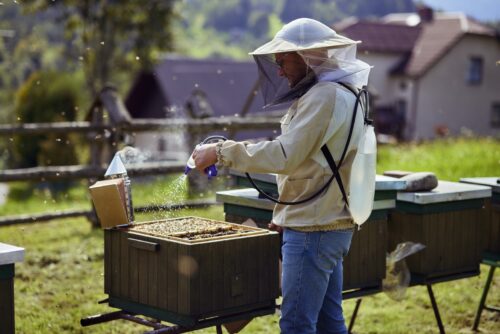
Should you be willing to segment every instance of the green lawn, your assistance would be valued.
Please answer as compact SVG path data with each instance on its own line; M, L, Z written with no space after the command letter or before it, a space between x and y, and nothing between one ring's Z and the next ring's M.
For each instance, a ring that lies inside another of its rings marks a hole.
M495 176L500 176L500 140L491 138L477 139L472 139L460 138L458 139L444 139L431 142L402 144L395 146L385 146L379 147L377 166L378 173L389 170L426 171L434 172L440 180L456 181L464 177Z
M85 328L80 328L79 321L82 317L114 310L97 302L107 297L103 292L103 234L101 230L92 229L85 219L66 219L49 222L0 227L0 242L26 247L26 260L16 265L15 291L16 321L16 333L140 333L148 328L123 321L117 321ZM379 148L378 172L389 170L435 171L440 179L457 180L461 177L486 176L500 176L500 143L491 139L461 139ZM354 328L356 333L438 333L426 287L413 287L408 289L404 301L395 302L383 293L364 298ZM481 276L433 285L434 291L447 333L470 333L475 312L486 277L487 267L481 266ZM90 201L83 183L55 200L42 190L26 191L21 184L14 185L14 191L6 204L0 207L0 215L40 212L72 208L88 208ZM133 181L135 205L173 203L186 198L184 185L176 175L168 178L158 178L145 182ZM153 218L193 215L219 219L223 218L222 208L218 206L203 210L181 210L137 215L136 220L143 221ZM278 333L278 315L257 318L241 333ZM485 311L482 317L480 327L482 333L500 333L500 314ZM488 300L489 304L500 305L500 279L497 272ZM349 321L355 303L353 299L344 302L346 317ZM205 329L196 333L215 333L215 329ZM210 197L213 193L205 192L198 197Z

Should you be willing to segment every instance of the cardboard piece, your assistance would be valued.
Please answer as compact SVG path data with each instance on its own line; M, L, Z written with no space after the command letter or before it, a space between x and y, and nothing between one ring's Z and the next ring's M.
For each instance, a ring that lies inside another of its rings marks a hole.
M125 188L124 181L121 177L120 178L114 179L99 181L89 187L93 203L102 228L110 228L119 225L128 224L129 222L127 216L126 205Z

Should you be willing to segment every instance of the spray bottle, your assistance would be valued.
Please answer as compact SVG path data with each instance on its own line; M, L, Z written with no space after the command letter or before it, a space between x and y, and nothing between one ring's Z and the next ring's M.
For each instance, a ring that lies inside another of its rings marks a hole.
M202 145L207 144L213 141L217 141L222 140L224 141L228 139L223 136L215 135L217 136L210 136L203 140L200 144L196 145L195 150L201 146ZM184 172L186 176L191 170L196 168L195 162L193 158L193 154L192 153L186 164L185 170ZM210 179L215 176L217 176L218 171L215 165L211 165L204 170L205 174L207 174L208 178Z

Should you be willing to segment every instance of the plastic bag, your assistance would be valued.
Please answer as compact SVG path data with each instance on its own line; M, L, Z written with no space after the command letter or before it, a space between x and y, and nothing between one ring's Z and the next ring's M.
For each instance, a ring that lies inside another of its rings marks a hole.
M396 249L387 255L386 260L386 276L383 282L383 291L392 299L398 301L402 300L405 296L406 289L409 285L411 276L404 259L409 256L425 248L425 245L419 243L405 242L397 245Z

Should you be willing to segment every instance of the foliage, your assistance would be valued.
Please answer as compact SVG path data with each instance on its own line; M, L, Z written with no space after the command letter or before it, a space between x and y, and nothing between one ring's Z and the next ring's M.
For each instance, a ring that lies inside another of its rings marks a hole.
M221 57L241 59L248 57L246 52L236 45L230 42L230 36L227 34L221 34L209 27L205 27L205 16L198 12L191 17L189 25L185 25L181 24L174 27L174 34L177 36L183 35L183 39L178 39L176 43L176 48L178 52L196 58ZM206 42L210 40L210 44Z
M15 121L13 109L15 90L34 72L42 69L47 70L58 70L65 71L71 68L71 64L61 61L60 57L63 47L61 42L63 34L56 27L54 20L54 13L50 11L36 15L23 15L19 4L12 2L4 2L1 7L0 14L0 28L3 38L0 39L0 122L11 122Z
M79 88L78 81L72 76L55 72L35 72L18 91L16 101L15 112L18 122L28 123L66 121L75 121L79 103ZM67 134L43 134L45 135L29 136L16 135L13 139L13 148L10 163L12 167L21 168L40 166L65 165L76 163L75 143L71 143L71 137Z
M413 0L393 0L373 1L369 2L364 0L312 0L308 1L296 0L247 0L215 1L190 0L186 1L179 1L175 5L181 19L176 28L176 36L180 47L176 50L192 57L221 56L244 59L248 57L247 53L268 40L281 28L283 24L299 17L310 17L330 25L348 16L366 17L371 16L379 16L394 12L410 12L414 10ZM197 42L210 40L210 44Z
M55 72L37 72L32 74L23 86L17 91L15 106L15 112L18 122L27 123L42 123L64 121L74 121L79 107L80 95L80 85L77 77L67 74ZM8 165L12 168L24 168L41 166L76 165L78 160L76 152L78 145L77 137L73 134L63 133L48 133L40 135L15 135L10 138L9 147ZM49 183L50 190L57 193L66 189L70 183L65 181Z
M173 1L154 0L142 1L81 1L73 0L51 1L27 0L22 3L29 12L44 11L50 9L56 9L58 15L56 20L64 25L66 40L71 42L66 50L73 59L78 59L82 62L89 91L93 96L111 80L117 72L124 72L132 73L140 69L151 68L159 56L159 52L171 50L173 46L170 25L173 15Z

